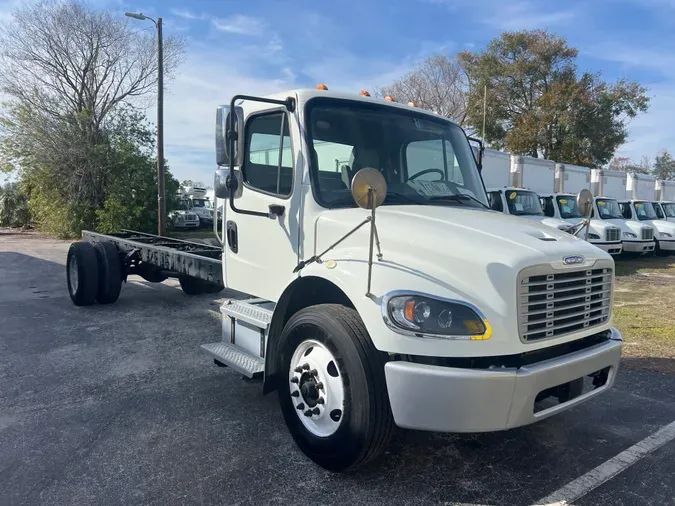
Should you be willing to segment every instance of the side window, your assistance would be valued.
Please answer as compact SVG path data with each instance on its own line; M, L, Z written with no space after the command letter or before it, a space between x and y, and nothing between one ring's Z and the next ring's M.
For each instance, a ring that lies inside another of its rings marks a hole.
M416 141L408 144L405 151L407 174L407 178L422 181L434 181L445 180L453 182L458 185L462 186L464 185L462 173L450 142L436 139L434 140ZM418 176L416 175L425 171L430 171Z
M503 205L501 196L501 192L490 192L488 195L490 206L490 208L496 211L503 212Z
M243 169L243 179L251 187L268 193L285 197L290 195L292 189L293 165L291 146L287 117L282 112L257 116L250 120L247 125L246 156Z
M545 215L548 217L554 217L555 215L555 211L554 207L553 198L551 197L545 197L541 198L540 196L540 201Z
M662 209L660 204L654 204L653 206L658 219L665 219L665 217Z
M631 219L632 215L629 203L622 203L620 204L619 204L623 215L625 219Z

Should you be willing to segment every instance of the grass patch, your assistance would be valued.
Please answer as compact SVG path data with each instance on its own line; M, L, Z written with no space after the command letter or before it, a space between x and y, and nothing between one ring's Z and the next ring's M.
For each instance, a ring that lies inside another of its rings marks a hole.
M675 257L652 257L632 260L620 260L616 262L616 287L614 299L613 323L624 335L624 366L631 368L646 369L675 374Z

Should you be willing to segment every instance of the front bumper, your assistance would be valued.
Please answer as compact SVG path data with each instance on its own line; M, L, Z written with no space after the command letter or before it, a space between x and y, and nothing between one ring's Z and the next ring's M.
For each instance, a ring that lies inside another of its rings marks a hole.
M613 328L609 340L585 349L518 368L484 369L469 369L437 366L401 361L392 361L385 364L385 372L389 398L395 422L399 426L404 428L442 432L483 432L503 430L525 425L538 421L582 403L610 388L614 384L621 356L622 338L618 330ZM534 406L537 395L541 392L600 371L609 367L607 379L604 385L570 400L536 412Z
M595 246L612 255L617 255L621 253L623 249L622 243L621 241L613 242L594 242L590 242Z
M657 241L659 249L665 251L675 251L675 240L663 240L659 239Z
M627 241L623 240L623 251L626 252L644 253L654 251L655 245L655 241Z

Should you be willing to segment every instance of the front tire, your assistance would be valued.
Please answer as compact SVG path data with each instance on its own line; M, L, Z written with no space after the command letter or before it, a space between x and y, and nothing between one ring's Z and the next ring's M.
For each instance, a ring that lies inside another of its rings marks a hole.
M97 255L94 246L87 242L77 242L71 244L67 256L67 284L70 297L74 304L78 306L86 306L91 305L95 302L98 289L99 275Z
M289 431L302 452L320 466L331 471L345 471L359 467L376 458L386 448L393 430L393 418L390 409L384 373L385 358L372 344L362 321L355 310L340 305L326 304L306 308L293 315L285 326L279 342L280 379L278 391L280 406Z

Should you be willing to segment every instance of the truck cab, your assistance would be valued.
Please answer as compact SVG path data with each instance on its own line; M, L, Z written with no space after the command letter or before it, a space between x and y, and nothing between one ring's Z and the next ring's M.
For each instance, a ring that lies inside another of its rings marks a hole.
M87 240L97 242L105 265L113 265L117 248L123 276L148 264L161 276L179 276L184 293L212 293L225 287L245 295L222 304L222 335L200 347L215 363L262 382L263 394L276 391L284 421L302 453L331 472L361 467L384 451L395 427L440 432L481 432L505 430L537 422L585 402L593 402L614 384L620 364L622 337L611 324L615 266L612 256L581 239L535 219L516 219L491 210L480 174L480 154L475 158L463 128L446 118L413 106L356 94L335 93L320 85L316 90L296 90L264 97L236 95L217 111L215 197L224 201L219 248L163 238L83 233ZM73 244L66 263L70 297L78 306L94 303L99 271L91 245ZM114 288L103 290L105 295L119 295L120 276L113 276ZM527 202L541 208L535 194Z
M669 253L675 251L675 224L664 220L659 219L652 203L645 200L627 200L619 203L624 218L629 222L635 222L647 225L653 228L656 247L654 251L665 253Z
M581 225L584 221L584 217L577 205L577 195L568 193L539 194L543 213L548 217L563 220L575 226ZM622 232L620 227L599 219L591 219L588 234L588 240L591 243L612 255L618 255L622 253ZM585 231L581 231L579 235L583 237Z
M654 228L645 223L626 219L623 214L619 203L615 198L601 196L594 198L593 216L597 218L620 228L622 232L622 244L624 253L636 253L640 254L653 252L655 248L654 233Z
M675 202L670 202L661 201L657 202L652 202L655 211L658 219L667 221L675 223Z
M198 217L198 224L209 226L213 226L214 216L214 208L213 203L207 195L207 188L188 186L186 187L181 187L179 191L182 206L188 211Z
M491 209L510 215L521 217L564 232L571 232L574 225L560 218L549 216L544 213L539 196L534 192L528 189L512 187L506 187L499 189L493 188L488 190L488 195Z

